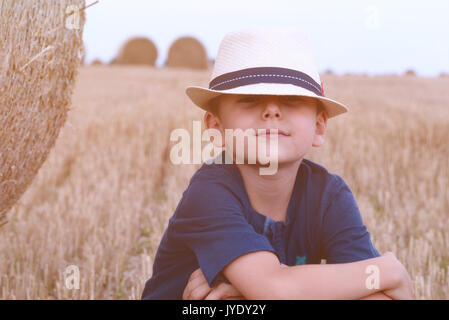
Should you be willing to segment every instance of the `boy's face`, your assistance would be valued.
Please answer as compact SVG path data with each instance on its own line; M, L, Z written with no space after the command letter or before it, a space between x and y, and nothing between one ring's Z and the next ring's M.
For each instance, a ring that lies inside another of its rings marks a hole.
M244 131L250 128L254 129L257 135L258 129L278 129L277 142L278 140L278 163L294 162L302 159L312 146L319 147L324 141L324 137L327 121L327 115L323 110L317 114L317 109L318 105L315 99L298 96L256 95L224 94L219 97L218 117L209 112L206 113L204 118L206 127L220 130L222 137L226 137L224 129L236 129L240 128ZM282 129L285 133L285 135L281 133Z

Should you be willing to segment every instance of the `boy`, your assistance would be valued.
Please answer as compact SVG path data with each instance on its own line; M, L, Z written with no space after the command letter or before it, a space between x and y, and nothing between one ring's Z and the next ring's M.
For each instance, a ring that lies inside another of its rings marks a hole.
M186 92L193 102L207 111L204 117L205 127L216 129L224 136L224 129L254 129L260 136L265 131L271 149L271 141L277 141L276 159L278 167L274 175L260 175L261 162L237 164L235 151L225 148L221 155L221 163L203 164L191 179L164 234L156 254L152 277L147 281L142 299L219 299L231 296L249 299L347 299L380 298L411 299L412 295L411 281L405 269L390 252L381 256L373 246L351 191L340 176L330 173L322 166L304 158L309 149L323 145L327 119L347 111L346 107L340 103L325 97L305 35L293 29L248 29L229 33L220 44L209 88L189 87ZM378 270L372 286L368 284L366 270ZM249 151L245 149L244 159L248 161ZM320 264L322 259L327 259L327 264Z

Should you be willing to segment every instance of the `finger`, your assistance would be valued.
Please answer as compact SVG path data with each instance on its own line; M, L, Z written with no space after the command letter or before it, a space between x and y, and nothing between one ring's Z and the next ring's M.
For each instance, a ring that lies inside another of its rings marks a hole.
M206 296L205 300L220 300L223 296L225 292L226 289L224 285L226 285L223 283L221 283L213 288L212 288L211 292Z
M191 276L189 279L188 283L193 284L195 288L196 287L201 284L206 283L207 283L207 280L204 275L200 269L197 269L201 271L195 271Z
M225 284L226 288L225 295L226 297L235 296L240 296L242 295L233 285L229 284Z
M192 273L189 278L189 280L192 280L198 277L204 276L201 269L199 268L197 269L193 272Z
M201 289L210 291L211 290L206 279L200 276L197 277L190 280L189 280L183 293L183 298L184 300L184 295L188 300L190 296L191 297L192 297L192 293L200 287L205 287L205 289Z
M185 300L189 298L191 294L191 292L202 284L201 277L197 276L195 278L195 273L192 273L184 289L182 298Z
M208 285L204 285L200 286L191 291L191 292L188 296L188 300L202 300L210 293L211 289Z
M246 300L246 298L245 297L240 295L241 296L233 296L222 299L224 300Z
M205 300L220 300L228 297L235 296L240 296L241 294L236 288L229 284L223 283L223 282L218 285L218 286L214 287L206 298Z
M186 287L183 293L183 300L200 300L204 298L211 290L211 289L207 283L201 283L203 284L196 285L194 286L190 284Z

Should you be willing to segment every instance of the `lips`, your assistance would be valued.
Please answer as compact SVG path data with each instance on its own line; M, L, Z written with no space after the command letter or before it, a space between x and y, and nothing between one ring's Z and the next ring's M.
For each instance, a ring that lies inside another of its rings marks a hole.
M277 135L281 136L289 136L291 135L289 131L287 130L280 129L278 128L261 128L262 129L258 129L261 130L265 129L265 135L274 135L275 133L274 131L277 129ZM256 134L257 135L263 135L264 134L262 131L261 134L259 134L259 132L257 129Z

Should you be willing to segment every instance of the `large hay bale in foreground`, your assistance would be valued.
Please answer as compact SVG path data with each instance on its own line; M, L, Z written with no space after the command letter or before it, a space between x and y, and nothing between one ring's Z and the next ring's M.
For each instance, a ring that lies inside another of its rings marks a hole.
M83 52L82 35L85 18L84 10L80 10L74 14L66 14L68 6L76 6L82 9L85 4L85 0L60 0L56 1L40 0L15 0L13 1L2 1L0 7L0 101L0 226L6 222L5 215L25 191L44 162L58 135L61 128L65 123L77 69L79 67Z
M143 37L135 37L125 42L125 43L121 48L116 58L113 59L112 64L118 64L145 65L149 65L154 66L158 55L156 46L150 39Z
M204 47L201 42L194 38L185 36L177 39L170 47L167 59L165 65L169 67L180 67L196 69L208 69L208 59L206 51Z

